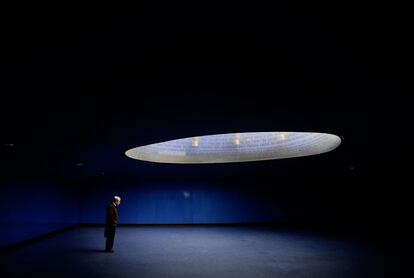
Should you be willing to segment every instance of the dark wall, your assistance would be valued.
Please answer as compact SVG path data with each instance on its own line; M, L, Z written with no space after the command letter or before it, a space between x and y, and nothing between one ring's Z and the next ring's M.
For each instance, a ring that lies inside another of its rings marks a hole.
M78 183L82 192L81 207L81 223L103 223L105 218L105 207L113 195L119 195L124 199L120 209L120 224L223 223L269 222L295 224L320 229L334 229L340 232L351 232L367 234L371 237L387 237L395 231L401 232L409 215L408 204L409 195L402 200L399 192L405 188L402 178L406 175L401 165L395 159L393 164L382 164L380 158L383 154L372 151L372 157L353 161L354 154L345 141L340 148L330 153L314 156L291 159L246 163L207 165L171 165L151 163L136 163L135 167L136 177L128 177L123 180L116 177L111 177L108 171L101 178ZM373 164L370 159L377 159L378 163ZM390 191L390 184L395 189Z
M228 181L159 181L138 181L134 183L115 182L104 184L99 187L89 184L89 189L82 194L81 209L81 223L105 223L105 207L111 200L112 196L117 195L122 196L122 203L119 208L120 224L195 224L218 223L243 223L262 222L283 221L284 217L283 213L275 208L260 195L251 190L245 190Z
M347 202L358 197L353 194L347 198L346 192L352 190L351 182L352 172L342 171L345 166L341 160L332 160L341 150L334 153L303 158L256 162L203 165L178 165L151 163L135 163L135 176L122 179L107 172L99 178L83 179L73 183L77 185L81 194L81 223L104 223L106 206L114 195L119 195L124 199L120 208L120 224L145 224L248 223L266 222L281 223L292 222L316 225L334 225L343 221L345 217L350 217Z
M4 182L1 184L2 192L0 199L0 210L3 214L0 218L0 247L15 243L64 228L78 223L79 219L79 209L78 202L74 193L66 187L42 181L37 182L14 182L8 183Z

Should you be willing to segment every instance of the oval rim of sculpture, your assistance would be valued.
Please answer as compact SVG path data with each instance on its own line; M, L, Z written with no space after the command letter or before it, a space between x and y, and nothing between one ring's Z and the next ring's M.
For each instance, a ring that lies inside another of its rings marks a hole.
M176 139L141 146L132 148L124 152L126 156L133 159L144 161L160 163L183 164L197 164L228 163L258 161L280 159L309 156L329 152L335 149L340 145L342 141L340 137L331 133L308 132L271 131L273 132L251 132L229 133L195 136Z

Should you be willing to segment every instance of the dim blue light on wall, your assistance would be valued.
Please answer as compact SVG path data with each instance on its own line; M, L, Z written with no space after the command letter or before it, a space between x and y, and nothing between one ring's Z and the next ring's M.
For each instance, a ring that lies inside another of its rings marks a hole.
M125 152L126 156L134 159L162 163L218 163L252 161L278 159L314 155L331 151L339 146L341 142L341 138L333 134L306 132L248 132L246 133L233 133L190 137L186 138L173 140L142 146L130 149Z

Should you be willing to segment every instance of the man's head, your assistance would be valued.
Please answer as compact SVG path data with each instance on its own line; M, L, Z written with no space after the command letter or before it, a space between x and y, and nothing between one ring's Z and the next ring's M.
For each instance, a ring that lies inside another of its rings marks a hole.
M121 198L118 196L114 196L113 202L118 206L118 204L119 206L121 202Z

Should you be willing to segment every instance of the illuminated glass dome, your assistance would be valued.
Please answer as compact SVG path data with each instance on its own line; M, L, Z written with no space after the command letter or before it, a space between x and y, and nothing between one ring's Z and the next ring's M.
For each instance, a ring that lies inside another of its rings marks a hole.
M322 133L298 132L249 132L247 133L235 133L199 136L173 140L142 146L130 149L125 152L126 156L139 160L163 163L217 163L240 162L265 160L307 156L328 152L334 149L340 145L341 140L337 135Z

